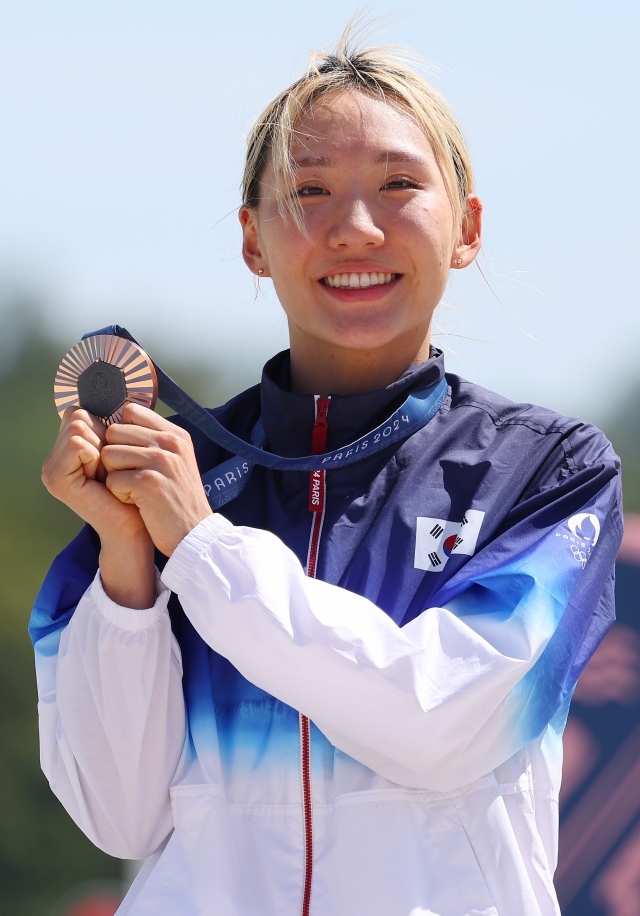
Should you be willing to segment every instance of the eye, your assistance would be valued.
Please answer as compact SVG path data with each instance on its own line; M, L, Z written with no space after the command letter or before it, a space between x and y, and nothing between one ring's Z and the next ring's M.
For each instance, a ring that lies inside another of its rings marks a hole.
M312 184L307 184L297 189L298 196L320 196L329 193L326 189L321 186L316 185Z
M418 189L421 185L413 179L406 176L398 176L390 179L383 185L381 190L395 190Z

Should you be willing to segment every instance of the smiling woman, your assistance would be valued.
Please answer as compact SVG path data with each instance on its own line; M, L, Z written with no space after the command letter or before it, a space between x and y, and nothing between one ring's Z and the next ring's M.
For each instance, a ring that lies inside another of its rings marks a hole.
M90 839L114 856L149 859L121 907L121 915L311 916L559 916L554 887L562 732L575 681L613 619L612 569L621 535L619 463L606 438L595 428L532 405L516 404L444 371L443 354L430 345L431 320L452 269L469 266L480 248L482 211L461 133L445 101L404 62L383 49L350 47L346 37L333 54L313 56L309 71L266 108L250 135L240 211L245 262L258 277L271 277L289 323L290 348L267 362L261 383L214 412L243 459L206 438L212 422L165 419L131 402L108 428L85 410L69 408L42 476L49 490L89 524L53 564L36 602L31 627L37 658L43 766L54 791Z
M473 191L472 169L463 137L446 102L412 70L379 48L350 54L344 40L333 56L313 60L309 72L266 108L251 132L243 186L245 202L240 212L246 264L258 275L271 277L290 324L292 388L301 393L331 390L349 395L385 386L396 379L407 366L428 358L430 322L447 284L449 269L469 266L479 250L482 205Z

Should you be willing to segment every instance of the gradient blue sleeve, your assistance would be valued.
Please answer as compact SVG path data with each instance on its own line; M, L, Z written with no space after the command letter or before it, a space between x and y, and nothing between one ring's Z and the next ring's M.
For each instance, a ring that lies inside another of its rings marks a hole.
M546 488L515 508L505 522L503 532L473 558L438 594L436 600L475 628L493 628L511 621L520 621L523 634L540 633L546 645L539 657L514 690L512 700L517 701L512 723L521 745L538 736L559 710L566 706L582 670L615 619L614 582L615 562L623 531L621 481L617 462L605 462L598 466L585 468L555 486Z
M56 631L61 631L69 622L78 603L91 584L98 568L100 544L98 536L89 525L85 525L79 533L54 560L36 597L29 625L29 633L34 645L46 636Z

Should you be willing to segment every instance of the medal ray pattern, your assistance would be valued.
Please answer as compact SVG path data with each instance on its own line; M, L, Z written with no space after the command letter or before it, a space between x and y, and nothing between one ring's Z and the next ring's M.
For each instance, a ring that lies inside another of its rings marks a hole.
M54 400L60 417L68 407L83 407L90 410L107 426L120 421L125 403L130 402L153 409L157 401L158 385L155 368L152 361L139 345L127 339L109 334L98 334L82 340L69 350L61 362L54 381ZM111 376L109 367L115 367L120 375ZM104 405L104 411L100 411L100 404ZM118 383L120 377L125 385Z

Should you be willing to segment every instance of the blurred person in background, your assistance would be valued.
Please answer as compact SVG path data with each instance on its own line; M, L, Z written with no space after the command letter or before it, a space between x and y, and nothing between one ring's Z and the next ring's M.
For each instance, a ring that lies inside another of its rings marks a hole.
M244 260L256 277L271 277L289 324L290 348L266 363L261 384L239 395L214 414L237 438L262 444L265 458L252 469L180 417L169 421L132 404L108 430L84 410L69 410L43 473L46 486L88 524L55 561L36 601L31 628L37 659L43 768L56 795L92 841L113 856L148 859L119 911L123 914L315 914L319 916L413 914L559 914L554 888L562 734L576 680L613 620L613 566L621 536L619 460L595 427L536 406L516 404L444 371L443 354L430 344L431 319L452 270L470 266L481 247L481 209L463 136L446 102L409 65L386 49L351 46L347 34L332 54L315 56L307 73L266 108L249 135L241 214ZM214 513L209 498L230 488L234 497ZM279 455L289 471L268 466Z

